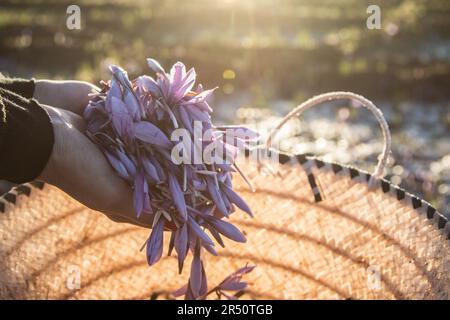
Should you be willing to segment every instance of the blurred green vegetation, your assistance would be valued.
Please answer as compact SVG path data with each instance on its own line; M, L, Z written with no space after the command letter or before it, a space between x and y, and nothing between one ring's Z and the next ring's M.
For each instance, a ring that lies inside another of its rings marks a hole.
M230 94L239 89L262 94L264 98L298 99L329 90L353 90L374 98L381 97L397 101L409 98L431 100L447 98L450 91L446 88L450 82L450 0L394 0L376 1L354 0L226 0L218 1L196 0L185 1L167 0L131 1L79 0L75 3L81 7L82 27L80 31L66 29L66 8L74 1L58 0L2 0L0 6L0 69L16 75L32 75L37 77L76 78L95 82L108 77L106 66L110 63L119 63L135 75L147 72L145 58L151 56L168 65L180 59L190 66L195 66L202 82L210 86L220 85L224 94ZM368 4L379 4L382 15L382 30L370 30L366 28L367 10ZM236 75L231 79L223 78L224 70L231 70Z

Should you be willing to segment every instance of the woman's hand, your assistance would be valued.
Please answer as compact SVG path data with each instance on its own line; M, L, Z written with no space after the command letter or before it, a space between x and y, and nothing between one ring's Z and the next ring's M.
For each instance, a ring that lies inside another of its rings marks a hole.
M152 216L144 214L138 220L134 212L132 191L129 185L116 174L98 147L85 136L85 122L81 115L89 100L88 95L95 86L82 82L68 81L62 82L36 81L35 97L47 111L50 116L54 130L55 143L49 161L38 179L42 180L59 188L88 207L105 213L108 217L117 222L127 222L146 227L151 227L152 221ZM59 108L46 105L46 103L51 103Z

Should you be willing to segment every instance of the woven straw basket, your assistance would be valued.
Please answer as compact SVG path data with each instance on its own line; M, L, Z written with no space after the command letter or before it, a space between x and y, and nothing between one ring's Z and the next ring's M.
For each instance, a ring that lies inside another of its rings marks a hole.
M253 194L241 179L234 178L235 188L245 199L256 216L252 219L240 212L233 214L230 220L246 233L247 244L240 244L228 241L217 257L206 255L205 260L210 286L217 284L227 275L247 263L258 266L244 278L251 284L240 294L241 298L256 299L448 299L450 294L450 222L427 203L382 179L356 169L326 162L310 157L279 154L277 170L262 170L261 165L248 157L241 159L240 168L246 173L256 190ZM114 223L99 213L85 207L55 187L35 182L15 188L1 199L0 208L0 297L4 299L166 299L187 281L188 269L178 276L176 256L164 257L154 266L148 267L144 253L138 251L148 236L149 230L125 224ZM166 249L169 236L165 235Z

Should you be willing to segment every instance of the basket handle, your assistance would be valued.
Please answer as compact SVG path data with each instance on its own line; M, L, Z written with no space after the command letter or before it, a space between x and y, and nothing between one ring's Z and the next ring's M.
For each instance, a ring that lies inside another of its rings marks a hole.
M391 148L391 137L388 125L380 109L375 106L371 101L360 95L350 92L345 92L339 91L337 92L329 92L311 98L299 105L286 115L279 123L272 132L266 142L266 148L270 148L274 139L280 128L284 126L292 117L300 115L301 113L310 108L321 103L334 100L347 99L355 100L359 102L373 114L377 120L381 128L384 140L384 146L377 165L373 174L372 178L382 178L384 175L384 169L386 165Z

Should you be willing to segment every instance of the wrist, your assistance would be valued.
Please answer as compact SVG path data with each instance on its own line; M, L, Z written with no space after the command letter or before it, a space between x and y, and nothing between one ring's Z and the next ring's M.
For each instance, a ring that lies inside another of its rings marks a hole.
M19 108L16 104L7 101L7 122L0 124L4 129L2 136L2 141L0 177L6 180L17 183L22 183L31 181L37 178L43 170L47 163L52 152L55 137L50 117L46 109L45 109L34 100L22 100Z
M78 136L79 133L84 133L86 129L84 120L77 115L69 111L46 105L42 105L42 106L49 116L54 134L54 144L47 164L40 176L39 179L54 185L58 185L58 181L62 179L66 171L71 169L68 164L70 160L68 155L70 151L69 148L73 147L73 139Z
M45 166L37 178L37 179L51 184L55 184L54 177L58 176L55 174L58 155L56 144L56 140L57 140L60 133L58 128L60 121L59 116L56 109L46 105L40 105L47 113L49 117L53 132L54 136L54 142L49 156L47 162Z

